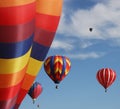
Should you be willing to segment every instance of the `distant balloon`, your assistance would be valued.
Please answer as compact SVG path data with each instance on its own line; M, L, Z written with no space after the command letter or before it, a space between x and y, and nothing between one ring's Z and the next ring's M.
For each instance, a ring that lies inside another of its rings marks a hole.
M57 55L55 56L51 56L46 59L44 63L44 68L47 74L54 82L56 84L59 84L66 76L69 72L71 67L71 63L69 59L68 58L64 56ZM59 87L56 85L56 89Z
M89 28L89 31L92 32L93 28Z
M38 103L37 107L40 108L40 105Z
M30 89L28 93L33 100L33 104L37 98L42 92L43 89L42 88L41 84L37 82L33 83L33 84Z
M116 72L113 70L109 68L103 68L99 70L98 71L96 77L99 83L105 88L105 92L107 92L107 88L115 81L116 77Z

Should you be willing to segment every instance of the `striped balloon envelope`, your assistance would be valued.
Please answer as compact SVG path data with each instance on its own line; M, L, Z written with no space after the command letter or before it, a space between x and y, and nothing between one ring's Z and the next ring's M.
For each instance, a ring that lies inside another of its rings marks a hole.
M36 10L35 27L35 34L32 48L31 55L28 66L24 79L21 89L19 93L19 95L17 99L16 105L15 105L14 109L18 109L18 108L26 95L27 94L29 89L33 83L41 68L44 60L47 54L49 49L50 49L51 44L55 36L59 22L62 11L62 0L36 0Z
M14 105L18 95L18 93L22 84L25 73L27 68L28 62L29 56L30 58L31 47L33 39L35 15L35 0L0 0L0 109L12 109L10 108Z
M66 76L69 72L71 67L71 63L69 58L65 56L55 55L56 56L51 56L46 59L44 63L44 67L45 71L47 74L54 82L56 84L59 84ZM59 87L56 85L56 89L57 88Z
M107 92L107 88L112 85L113 81L114 82L116 78L116 73L113 69L109 68L103 68L99 70L98 71L96 77L99 83L105 88L105 92Z

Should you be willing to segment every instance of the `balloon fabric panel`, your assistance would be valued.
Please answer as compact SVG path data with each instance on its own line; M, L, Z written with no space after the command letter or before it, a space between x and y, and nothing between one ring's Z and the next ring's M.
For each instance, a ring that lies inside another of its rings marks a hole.
M0 54L0 58L7 59L19 57L27 53L31 47L31 45L33 38L33 34L31 37L27 39L20 42L15 42L17 43L13 42L15 43L0 43L0 51L2 51Z
M36 6L36 10L35 27L35 33L33 45L32 49L31 54L30 60L33 60L30 62L29 60L28 69L25 75L22 87L21 88L20 93L23 96L19 99L20 94L19 96L18 94L18 98L15 107L15 109L18 109L19 106L22 101L27 93L31 85L33 84L34 80L39 72L41 68L43 62L48 52L55 35L57 27L58 27L59 22L62 9L62 0L60 0L56 2L56 0L49 0L51 1L45 0L37 0ZM32 66L31 62L38 66L36 71L35 67L31 72L30 69L31 64ZM33 80L29 82L29 85L27 81L28 79L32 79ZM39 65L36 64L39 63ZM33 74L32 72L33 70ZM49 43L46 43L47 42ZM27 85L24 85L25 84Z
M34 19L29 22L22 24L16 25L6 26L8 25L4 26L6 25L1 25L0 28L1 32L0 30L0 42L10 42L8 43L12 42L16 42L14 43L22 41L31 37L33 33L35 25L34 22L35 24L35 20Z
M23 78L27 69L28 60L30 56L33 39L34 26L35 26L34 22L35 16L35 1L31 0L27 1L29 0L24 1L22 0L12 0L9 2L2 0L0 0L0 44L0 88L0 109L11 109L14 105L16 101L18 94L24 78Z
M35 3L36 0L9 0L11 1L5 0L0 0L0 7L7 7L20 6L32 3Z
M22 5L18 6L10 7L0 7L0 15L1 13L0 21L0 25L16 25L28 22L32 20L34 18L35 14L34 15L35 11L35 10L34 6L35 8L35 3L34 2L29 4L24 5L20 6Z

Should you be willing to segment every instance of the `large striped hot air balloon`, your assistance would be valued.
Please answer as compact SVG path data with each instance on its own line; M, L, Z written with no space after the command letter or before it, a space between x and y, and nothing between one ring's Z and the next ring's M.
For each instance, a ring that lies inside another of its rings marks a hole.
M69 59L69 58L66 57L66 56L54 55L56 56L51 56L46 59L44 63L44 67L45 71L47 74L54 82L56 84L59 84L66 76L69 72L71 67L71 63ZM57 88L59 87L56 85L56 89Z
M31 55L28 66L24 79L19 95L15 106L14 109L18 109L19 106L23 100L26 94L27 94L30 87L33 83L36 77L40 70L44 60L47 54L53 40L58 26L62 10L62 0L36 0L36 11L35 28L35 33L33 45Z
M0 0L0 109L12 109L10 108L14 105L18 95L26 70L28 62L29 56L30 58L31 47L33 39L34 26L35 12L35 0Z
M116 77L116 72L110 68L103 68L99 70L98 71L96 77L99 83L105 88L105 92L106 92L108 87L111 86L114 81L115 81Z
M33 104L35 101L39 96L42 92L43 90L42 85L38 82L34 82L29 91L28 94L33 100Z

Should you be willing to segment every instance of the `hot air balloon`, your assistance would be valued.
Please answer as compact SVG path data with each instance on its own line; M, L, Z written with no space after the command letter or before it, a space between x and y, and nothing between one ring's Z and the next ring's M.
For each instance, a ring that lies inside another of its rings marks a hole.
M14 109L18 109L18 108L26 95L27 94L30 87L33 83L40 70L46 56L50 48L50 47L55 35L59 22L62 10L62 0L36 0L36 10L35 27L35 34L32 48L31 55L30 59L29 60L28 67L26 73L24 77L24 80L20 91L18 96L16 104L14 108Z
M33 38L34 28L35 8L35 0L0 0L0 109L11 109L15 103L18 95L18 93L22 84L23 80L27 67L28 62L30 55Z
M55 84L59 84L66 76L69 72L71 67L71 63L69 58L65 56L55 55L56 56L51 56L46 59L44 63L44 67L45 71L49 77L53 80ZM56 88L58 88L58 85L56 85Z
M110 68L103 68L99 70L98 71L96 77L99 83L105 88L105 92L107 92L107 88L111 85L113 85L111 84L115 81L116 77L116 72Z
M92 32L93 28L89 28L89 31Z
M40 105L38 103L37 107L40 108Z
M42 88L41 84L39 82L35 82L35 84L34 82L30 89L28 93L29 96L33 99L33 103L35 103L35 101L40 94L41 94L43 89Z

